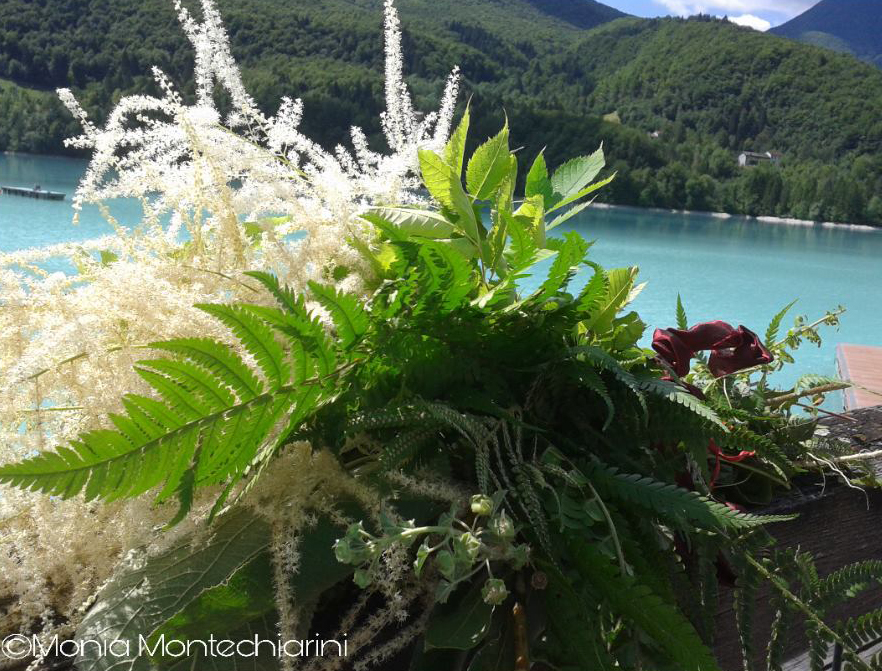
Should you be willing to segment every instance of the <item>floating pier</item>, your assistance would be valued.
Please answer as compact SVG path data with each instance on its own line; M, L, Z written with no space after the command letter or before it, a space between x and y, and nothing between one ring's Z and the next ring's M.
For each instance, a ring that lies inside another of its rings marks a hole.
M64 200L65 193L44 190L39 187L30 188L9 186L0 186L0 193L10 195L25 197L48 200Z
M875 406L882 406L882 347L846 344L839 344L836 349L836 359L839 376L843 379L856 385L856 387L844 390L845 410L852 410Z

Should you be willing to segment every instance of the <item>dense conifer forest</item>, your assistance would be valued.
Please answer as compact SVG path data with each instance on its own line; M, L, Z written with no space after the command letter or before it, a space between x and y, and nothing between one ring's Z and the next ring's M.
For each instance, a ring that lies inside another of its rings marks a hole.
M575 5L557 0L410 0L401 4L410 85L422 102L439 97L449 63L459 63L478 119L483 121L473 138L489 136L505 112L513 121L512 140L529 155L545 147L549 162L560 163L580 148L603 142L617 178L601 199L621 204L882 224L882 71L848 56L707 18L648 20L624 18L615 10L591 1ZM187 42L178 26L170 0L40 0L7 0L0 9L0 150L56 153L77 126L50 91L57 86L71 86L97 120L103 118L108 103L131 91L156 91L149 69L156 64L178 82L192 76ZM251 92L267 110L284 94L304 99L304 131L329 147L346 140L350 123L361 124L379 140L376 116L382 106L381 3L377 0L327 0L311 3L264 0L219 2ZM739 169L736 157L742 151L781 153L780 164Z

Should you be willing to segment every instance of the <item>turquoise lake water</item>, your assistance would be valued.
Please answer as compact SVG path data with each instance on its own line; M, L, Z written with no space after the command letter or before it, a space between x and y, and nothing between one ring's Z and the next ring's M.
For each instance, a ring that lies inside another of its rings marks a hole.
M792 300L799 299L793 313L815 318L840 304L848 308L839 331L826 330L822 349L806 343L798 353L796 365L778 381L786 385L803 373L835 374L834 347L839 342L882 346L882 231L858 231L850 229L765 223L738 217L724 219L707 216L620 210L593 209L568 227L595 241L593 259L607 267L638 265L648 286L633 305L649 326L648 337L655 327L673 326L677 293L681 294L691 323L719 319L763 333L772 315ZM87 164L82 160L0 154L0 184L43 188L68 193L66 202L52 202L0 195L0 252L67 241L83 240L112 232L95 208L86 208L77 227L72 224L70 197ZM115 202L111 209L122 225L137 224L141 208L135 202Z

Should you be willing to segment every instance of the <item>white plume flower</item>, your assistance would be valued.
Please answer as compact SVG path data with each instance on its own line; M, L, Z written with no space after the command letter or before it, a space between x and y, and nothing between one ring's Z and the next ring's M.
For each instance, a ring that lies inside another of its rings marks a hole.
M153 71L160 94L124 96L101 127L91 120L68 89L58 94L83 127L83 133L67 144L92 151L92 159L73 199L75 210L117 198L137 198L144 204L142 221L115 223L116 234L92 241L0 255L0 462L10 462L65 443L84 431L107 426L107 413L120 412L123 394L149 392L132 365L146 355L142 346L157 340L181 337L211 337L232 343L230 332L192 305L202 302L269 301L243 273L252 270L270 271L296 290L312 279L332 281L348 291L360 291L371 269L347 240L358 238L370 243L371 230L359 215L375 204L418 202L417 149L443 145L449 132L458 88L458 70L452 72L438 113L419 118L404 80L399 19L390 0L385 5L386 109L380 120L391 151L381 154L370 149L362 129L352 128L352 150L328 152L298 130L304 110L300 99L283 98L274 117L265 115L248 93L233 57L218 11L211 0L202 0L201 22L174 0L183 28L195 51L196 98L189 104L160 70ZM0 496L0 519L4 548L0 556L0 635L77 621L81 605L92 597L120 559L136 547L167 544L189 528L185 525L173 534L158 534L156 528L172 514L144 499L101 506L76 498L66 501L5 487ZM66 257L78 268L78 275L49 274L42 264ZM212 94L219 86L233 106L228 115L220 112ZM196 501L196 520L206 502Z

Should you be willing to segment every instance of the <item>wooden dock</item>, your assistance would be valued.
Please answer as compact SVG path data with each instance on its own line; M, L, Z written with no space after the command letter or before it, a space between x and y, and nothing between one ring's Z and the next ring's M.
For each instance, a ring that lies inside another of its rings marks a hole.
M0 186L0 193L10 195L25 197L48 200L64 200L65 193L44 190L40 188L29 188L9 186Z
M858 386L855 388L844 390L845 410L851 410L882 405L882 347L846 344L839 344L836 349L836 359L839 377Z

